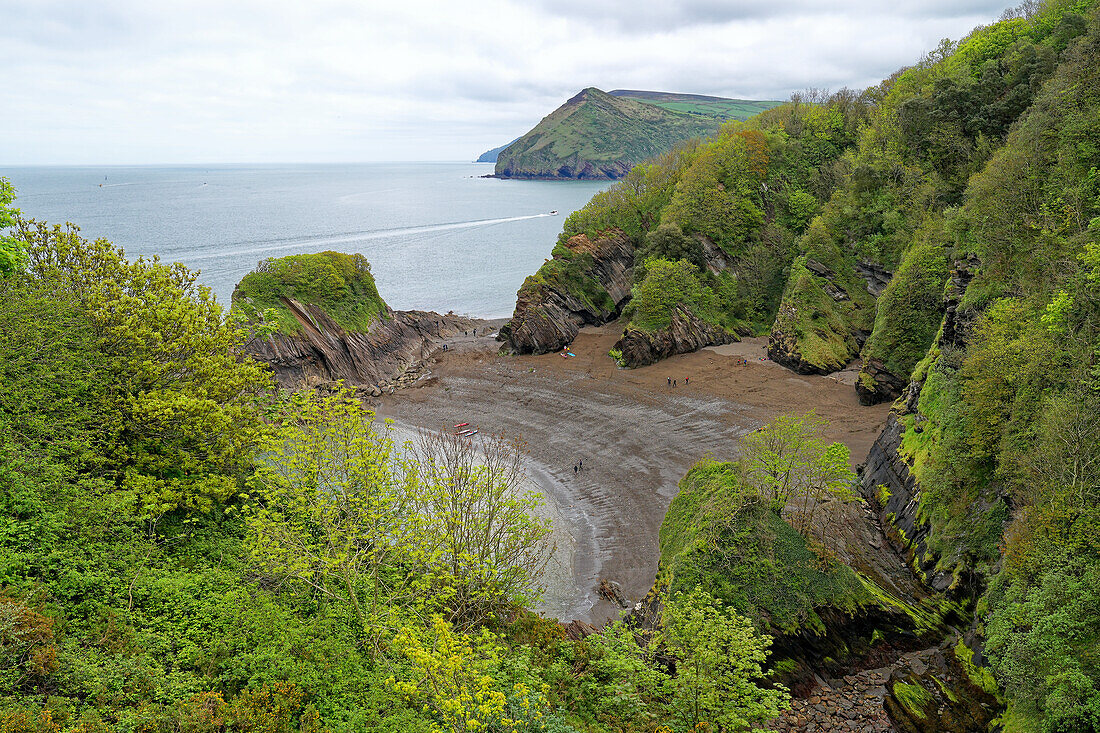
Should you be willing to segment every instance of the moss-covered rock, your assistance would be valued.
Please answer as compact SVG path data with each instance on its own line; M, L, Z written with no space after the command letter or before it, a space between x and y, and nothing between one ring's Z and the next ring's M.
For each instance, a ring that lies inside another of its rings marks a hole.
M303 254L262 260L256 270L244 277L235 289L232 298L232 313L234 317L257 324L261 323L284 335L301 334L303 329L301 322L292 311L288 301L292 300L304 305L320 307L331 320L346 331L367 331L373 323L389 317L390 310L379 294L368 262L362 255L326 251L315 254Z
M823 249L828 258L817 259L811 254L802 255L792 264L787 284L769 338L768 354L773 360L800 373L828 374L842 369L857 356L864 337L868 332L875 305L861 278L855 273L853 261L834 246Z
M599 325L615 319L630 294L634 257L634 243L619 229L604 232L595 240L581 233L554 247L552 257L533 275L526 279L518 292L516 308L511 321L502 333L517 353L546 353L570 344L582 325Z
M933 234L907 252L900 267L878 299L874 327L861 352L863 362L856 388L863 404L873 404L898 397L907 383L911 370L925 354L936 335L942 321L944 284L948 275L948 262L944 247Z

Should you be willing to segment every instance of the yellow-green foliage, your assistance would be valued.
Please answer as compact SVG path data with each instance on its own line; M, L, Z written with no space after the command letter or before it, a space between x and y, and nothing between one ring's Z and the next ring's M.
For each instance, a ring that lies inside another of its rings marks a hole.
M390 642L393 651L408 662L408 672L401 678L391 677L388 682L408 700L430 712L444 729L457 733L487 729L512 733L542 730L547 706L545 684L541 690L533 690L522 682L515 683L512 689L505 691L493 673L505 650L493 634L483 627L476 636L456 633L442 617L435 615L431 619L426 630L411 625L402 627ZM514 705L509 708L510 697Z
M233 312L235 317L258 324L269 320L281 334L301 333L302 325L289 310L282 299L291 298L300 302L319 306L342 328L349 331L367 331L373 322L387 317L389 309L379 295L367 260L361 255L327 251L315 254L294 255L263 260L255 271L246 275L238 285L233 294Z
M938 232L928 233L928 239L919 239L903 258L901 266L878 299L873 330L863 347L861 357L865 363L871 359L880 359L891 373L905 379L920 359L927 351L939 328L942 317L942 292L948 272L948 264L942 242L937 242ZM934 220L927 225L938 230L939 221Z
M695 315L708 322L716 322L718 318L718 303L714 292L701 281L701 274L695 266L684 260L673 262L661 259L648 259L645 264L647 275L633 290L630 311L630 325L645 331L654 331L668 326L677 306L687 306Z
M770 155L768 139L756 130L741 130L731 122L712 140L701 145L680 177L668 207L663 213L663 221L677 224L685 233L702 235L721 245L732 254L741 254L749 237L764 224L764 215L761 209L760 186L767 177Z
M847 566L835 565L823 568L819 558L809 549L805 539L744 483L739 465L704 461L696 465L680 482L680 490L670 506L660 530L661 571L673 590L706 587L724 604L754 619L762 629L788 633L800 630L823 634L825 628L815 609L828 606L851 613L873 600L855 573Z
M915 716L923 720L927 719L927 707L932 701L931 693L919 684L912 684L901 682L895 682L892 687L893 693L904 708Z

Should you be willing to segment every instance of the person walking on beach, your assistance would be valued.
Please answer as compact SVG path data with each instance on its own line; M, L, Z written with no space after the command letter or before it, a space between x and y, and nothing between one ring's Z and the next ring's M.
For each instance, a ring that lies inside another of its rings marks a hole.
M577 465L574 465L573 470L574 470L574 474L577 475L578 469Z
M672 381L670 376L668 377L666 377L668 384L669 387L673 386L672 385Z
M689 383L689 377L685 376L685 385L688 385Z

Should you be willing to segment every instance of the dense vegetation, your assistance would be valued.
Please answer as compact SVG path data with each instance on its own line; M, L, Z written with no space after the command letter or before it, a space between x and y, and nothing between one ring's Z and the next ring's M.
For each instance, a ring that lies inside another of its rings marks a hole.
M287 296L301 303L318 305L342 328L349 331L367 331L372 323L389 316L389 309L378 293L368 262L362 255L326 251L315 254L303 254L263 260L254 271L245 276L235 289L233 295L233 314L236 318L286 334L302 333L302 324L282 299Z
M239 355L244 334L186 268L153 261L128 262L109 242L84 240L77 230L19 221L7 201L2 212L17 224L5 242L11 263L0 279L0 577L0 729L3 733L297 731L652 731L658 721L670 731L746 730L771 718L787 703L786 690L763 681L770 640L745 617L696 588L665 596L660 626L643 640L622 622L582 641L566 640L562 626L524 610L537 597L538 574L547 557L547 522L533 515L535 498L518 490L523 446L499 435L478 446L449 434L429 435L403 447L352 397L277 393L262 367ZM300 272L307 285L315 272L293 259L271 264L270 273Z
M504 177L567 178L619 178L634 165L663 152L684 140L713 132L721 124L719 120L669 110L628 98L617 98L595 88L584 89L497 155L496 175Z
M890 399L911 381L916 399L896 405L905 432L902 451L919 483L918 523L928 535L914 564L952 574L954 595L980 599L975 622L987 641L985 652L1010 708L1004 722L1010 731L1100 731L1100 617L1097 613L1100 512L1100 119L1100 15L1089 0L1053 0L1024 6L956 43L945 41L924 59L863 93L794 101L645 163L566 221L562 238L619 228L630 237L637 251L634 299L624 310L630 328L660 329L678 301L725 329L770 330L772 341L798 368L828 372L862 355L861 398ZM698 468L673 509L721 477L733 482L734 469ZM874 265L894 274L879 297L869 295L856 271ZM676 510L680 523L670 536L682 537L693 520Z
M649 302L647 296L661 291L657 284L646 285L649 260L665 260L661 273L679 258L691 264L693 284L685 286L684 292L715 295L709 308L698 299L685 301L702 310L694 315L731 331L765 331L772 323L784 288L787 269L798 252L798 240L837 183L834 167L839 155L856 141L858 127L869 111L869 104L861 96L845 91L829 97L801 97L743 123L727 123L713 139L689 142L633 169L621 182L599 195L566 220L558 247L580 232L592 238L611 228L621 229L636 247L634 305L626 313L631 326L650 331L668 324L661 305ZM543 269L558 267L552 259Z
M0 179L0 627L0 731L633 730L744 730L775 715L787 694L764 675L791 670L767 656L772 635L828 632L823 611L901 613L915 630L939 624L936 613L891 599L861 571L841 564L830 522L853 496L847 451L824 442L814 418L780 420L744 440L738 463L701 462L685 477L662 530L660 624L645 633L622 622L579 642L523 608L535 595L545 527L511 483L519 448L502 440L478 460L444 435L404 452L354 400L276 393L263 370L238 354L245 335L184 267L143 260L128 262L109 242L84 240L77 230L18 220L10 185ZM894 412L904 429L902 452L919 484L917 519L926 536L913 565L952 574L952 612L969 612L993 677L958 651L967 671L1004 697L1004 730L1085 733L1100 729L1100 12L1087 1L1054 0L949 43L870 90L793 101L635 167L623 181L568 218L554 259L535 275L607 311L607 294L590 286L591 253L564 246L573 236L620 229L635 248L637 281L627 317L636 329L661 329L678 303L727 330L772 330L808 365L832 370L858 353L914 387ZM363 260L327 253L268 261L234 299L244 318L295 332L301 325L272 294L285 291L325 307L345 328L364 328L387 313ZM854 269L862 260L894 271L889 287L874 301Z

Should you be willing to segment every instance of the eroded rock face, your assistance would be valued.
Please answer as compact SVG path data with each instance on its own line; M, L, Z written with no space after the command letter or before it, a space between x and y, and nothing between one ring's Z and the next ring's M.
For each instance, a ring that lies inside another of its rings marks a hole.
M925 582L939 592L945 591L953 584L954 578L950 572L935 569L935 558L928 555L926 544L931 526L918 518L920 488L907 463L899 451L905 430L898 414L891 412L881 433L871 447L861 481L861 490L866 500L875 509L891 543L897 551L908 557L911 566L922 571Z
M858 274L865 280L867 289L869 293L877 298L885 289L894 274L884 267L868 260L862 260L856 263L855 268Z
M878 404L898 397L906 387L907 381L889 371L881 360L876 358L871 358L862 365L855 387L861 404L867 406Z
M968 286L977 273L980 263L976 255L970 254L964 259L957 260L950 274L944 297L945 313L940 343L960 348L966 347L968 331L976 314L959 310L962 299Z
M525 284L518 293L516 308L511 321L501 334L516 353L547 353L560 349L572 342L581 327L585 325L601 325L616 319L630 296L633 272L634 246L622 230L610 230L594 242L582 233L570 239L566 245L577 255L591 255L592 264L582 272L593 292L605 292L608 297L599 303L570 290L566 285L552 285L547 283ZM573 283L578 290L581 284Z
M467 318L421 311L391 311L389 319L375 322L367 332L346 332L318 306L303 304L291 298L282 299L302 326L303 332L296 335L274 334L266 338L252 338L243 346L246 353L271 367L280 385L287 387L343 380L350 385L375 385L396 376L418 361L427 358L436 346L436 341L474 327L476 322Z
M679 305L673 315L669 327L652 333L630 328L626 329L614 348L622 352L622 362L631 368L649 365L673 355L694 352L706 346L730 343L741 340L738 336L699 319L685 306Z
M976 314L966 310L960 311L960 306L967 287L975 275L980 264L977 256L970 254L965 259L955 260L944 295L944 319L939 344L963 349L966 345L967 333ZM869 359L862 367L855 387L862 405L872 405L897 398L905 389L908 382L908 375L897 375L888 370L881 360Z
M883 705L895 729L904 733L967 733L987 730L990 723L1002 709L995 697L971 683L948 643L939 648L904 657L890 674Z

